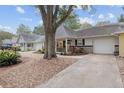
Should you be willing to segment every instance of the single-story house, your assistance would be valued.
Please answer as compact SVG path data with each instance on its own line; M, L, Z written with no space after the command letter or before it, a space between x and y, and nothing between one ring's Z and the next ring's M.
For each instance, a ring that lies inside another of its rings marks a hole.
M34 34L24 33L20 33L19 37L17 41L18 44L20 44L21 51L32 51L30 50L35 51L36 51L43 48L44 46L44 36L42 36Z
M115 24L111 24L102 26L94 27L86 29L75 31L66 27L67 26L62 25L57 29L55 39L56 37L56 52L61 52L68 53L72 50L70 50L71 47L75 47L82 48L89 53L109 54L113 54L118 51L120 52L122 47L119 44L119 42L121 42L118 35L114 34L117 32L124 32L124 23L119 23ZM32 50L36 51L44 48L44 43L45 39L44 38L46 37L42 36L33 34L21 33L18 38L17 43L20 44L22 52L23 51Z
M114 54L115 51L119 51L119 37L113 34L118 31L122 31L122 30L124 26L124 24L120 24L120 23L118 24L113 24L90 28L77 31L73 31L69 29L66 27L62 26L59 28L58 29L56 33L57 47L57 48L61 48L58 51L62 52L62 50L66 52L67 54L70 50L70 48L71 46L76 47L81 47L86 51L89 53L93 53L106 54Z
M15 37L11 38L13 39L8 39L2 40L2 44L5 45L12 45L13 46L17 44L17 38Z

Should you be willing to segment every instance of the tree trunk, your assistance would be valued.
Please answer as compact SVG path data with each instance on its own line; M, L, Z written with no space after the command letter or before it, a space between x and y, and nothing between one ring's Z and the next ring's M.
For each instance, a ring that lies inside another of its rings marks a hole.
M53 30L49 31L51 30L48 28L47 29L45 32L45 50L44 59L49 59L58 57L56 56L55 47L55 31Z

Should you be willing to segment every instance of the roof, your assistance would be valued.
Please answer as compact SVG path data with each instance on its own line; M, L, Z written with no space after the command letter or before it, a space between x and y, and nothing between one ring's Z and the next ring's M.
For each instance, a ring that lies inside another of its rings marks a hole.
M39 42L44 40L44 36L34 34L30 33L32 34L28 33L21 33L20 35L23 39L25 42Z
M119 23L117 24L113 24L101 26L95 27L90 28L82 30L78 30L76 34L77 37L91 37L104 36L110 36L117 32L124 32L124 23Z
M70 29L63 25L62 25L57 29L56 34L56 39L67 38L71 38L75 37L75 31L74 31L71 29Z
M86 38L92 37L103 36L111 36L115 34L113 33L120 32L124 32L124 23L119 23L117 24L112 24L101 26L94 27L86 29L75 31L70 29L63 25L62 25L57 29L56 33L55 37L56 35L56 39L60 39L71 38L83 38L81 37ZM41 35L43 36L39 35L26 33L21 33L20 35L22 36L25 42L43 42L45 40L45 36Z
M13 37L15 38L10 39L6 39L2 41L4 45L5 44L16 44L17 40L17 38Z

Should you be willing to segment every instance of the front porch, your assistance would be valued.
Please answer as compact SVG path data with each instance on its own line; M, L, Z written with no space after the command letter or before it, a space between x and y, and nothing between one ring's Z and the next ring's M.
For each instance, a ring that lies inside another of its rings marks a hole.
M81 39L80 37L80 39L72 38L70 39L57 39L56 42L56 51L57 53L66 54L82 54L93 53L93 46L91 45L85 45L85 39Z

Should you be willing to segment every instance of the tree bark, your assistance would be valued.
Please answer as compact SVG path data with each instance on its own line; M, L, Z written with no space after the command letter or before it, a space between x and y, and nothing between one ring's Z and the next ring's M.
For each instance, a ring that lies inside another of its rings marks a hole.
M47 32L46 30L45 33L45 50L44 59L49 59L58 57L56 56L55 47L55 31L54 30L48 31L49 30L51 30L47 28Z

